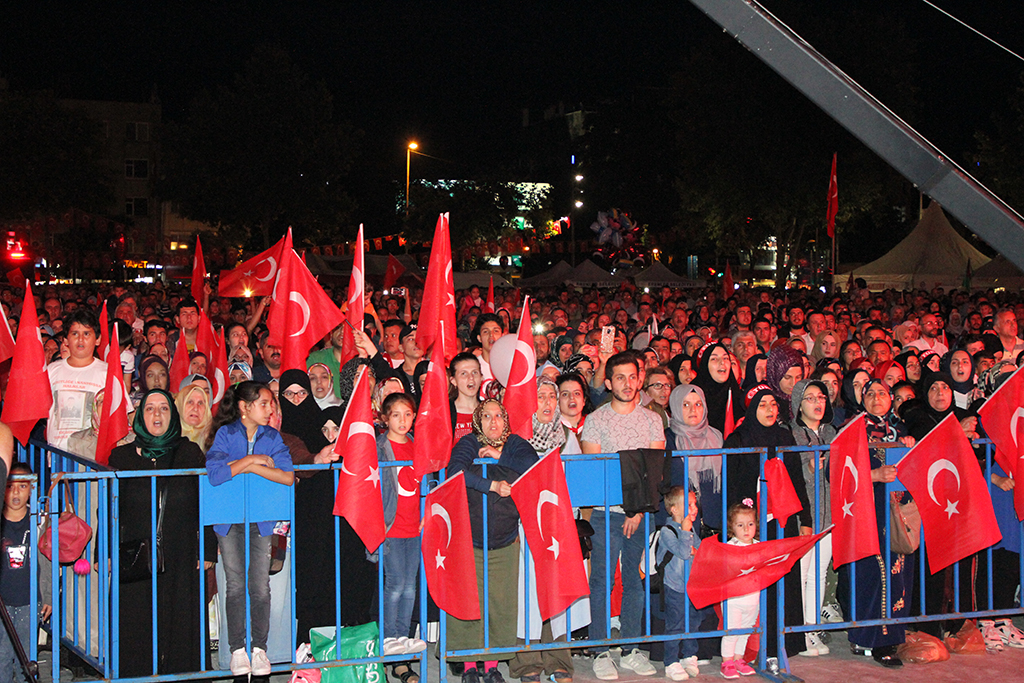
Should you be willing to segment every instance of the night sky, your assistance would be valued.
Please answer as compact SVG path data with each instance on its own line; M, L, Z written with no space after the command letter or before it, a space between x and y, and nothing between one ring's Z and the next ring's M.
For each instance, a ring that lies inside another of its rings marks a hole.
M526 106L536 111L563 101L569 109L664 86L682 54L721 30L685 0L638 2L392 2L255 2L212 0L201 2L58 2L9 0L0 5L0 73L16 90L51 89L64 98L146 100L155 86L166 119L179 119L197 90L229 82L259 44L283 46L311 77L324 80L334 93L336 110L365 132L362 163L394 181L404 176L404 144L416 138L424 151L448 163L417 160L424 175L465 176L473 169L500 164ZM822 12L840 18L850 11L884 11L903 19L916 44L922 113L910 119L931 141L957 158L972 147L974 131L987 126L1019 84L1023 63L958 26L918 0L764 0L766 6L828 56L828 36L815 33ZM936 0L938 4L1017 51L1024 53L1024 4L1017 0ZM872 50L872 37L863 35L863 50Z

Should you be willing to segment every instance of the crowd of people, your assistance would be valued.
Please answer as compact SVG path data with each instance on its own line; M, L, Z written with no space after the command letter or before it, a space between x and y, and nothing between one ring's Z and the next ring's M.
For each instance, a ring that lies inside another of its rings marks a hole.
M530 440L512 434L491 354L502 335L514 333L522 311L519 290L498 291L490 303L478 287L456 292L459 352L448 365L453 443L447 474L465 473L479 574L487 557L489 623L448 618L448 645L453 650L483 647L514 647L525 639L566 642L566 649L527 650L459 663L464 683L502 683L497 660L506 658L510 676L532 683L547 675L566 683L574 677L567 624L587 628L590 641L610 638L609 576L622 568L617 634L624 644L617 665L607 645L591 651L596 677L614 681L622 668L644 676L658 672L641 643L645 586L637 570L648 544L643 524L664 525L658 560L671 551L664 578L665 633L717 629L718 617L687 602L684 567L703 540L715 534L736 545L813 533L830 525L827 451L787 451L780 456L803 508L785 524L759 529L755 509L761 473L758 454L674 457L660 513L632 513L616 505L579 511L593 526L589 598L572 605L570 620L533 618L527 635L522 615L536 599L523 594L522 542L509 484L548 453L608 453L639 449L694 450L828 445L842 426L863 413L870 443L911 445L952 412L972 440L985 435L976 408L1017 368L1024 350L1016 322L1024 316L1024 299L989 292L925 291L870 293L862 283L845 294L739 288L725 299L716 289L642 291L628 283L615 290L552 288L530 293L529 310L537 369L538 407ZM309 352L306 370L281 370L281 349L267 337L267 300L193 299L188 292L157 283L149 287L43 287L39 311L23 311L15 289L0 294L12 330L30 314L39 320L54 402L40 437L56 448L94 458L107 368L99 356L99 308L105 305L122 341L121 364L132 412L130 433L110 455L109 466L127 471L206 467L213 486L245 472L296 487L293 589L299 641L314 627L335 624L335 601L340 600L341 626L376 621L377 560L383 561L383 655L416 654L427 646L416 634L420 527L419 482L410 466L380 470L388 540L374 557L343 518L339 548L324 542L336 493L329 468L293 472L294 465L337 463L334 443L362 367L369 373L379 461L411 461L417 411L429 363L415 333L422 291L387 293L365 285L365 328L353 332L357 356L343 362L344 325ZM151 582L121 584L121 676L196 670L207 634L198 634L201 574L216 560L224 564L229 647L233 674L268 674L269 577L278 539L291 533L286 523L253 523L248 535L252 649L246 651L244 530L239 524L199 529L197 483L186 477L159 477L155 505L147 478L121 484L121 543L149 539L156 510L167 562L157 581L158 662L151 661ZM951 570L915 578L916 557L892 552L833 569L828 535L781 580L787 626L915 615L918 585L926 586L925 615L952 612ZM1003 539L992 553L993 607L1012 609L1019 584L1020 524L1013 513L1011 476L992 465L993 501ZM899 667L905 624L849 628L850 647L887 667ZM210 359L195 350L201 310L225 335L230 384L214 415ZM730 628L764 624L763 648L776 657L777 599L771 590L766 615L749 595L733 599L724 607ZM708 643L683 637L664 644L665 676L680 681L699 674ZM959 563L960 610L987 609L987 556L983 553ZM754 674L745 636L728 636L712 647L726 679ZM882 501L896 474L880 446L870 451L880 547L887 550ZM978 622L989 651L1024 646L1024 634L1007 619ZM826 637L821 631L784 637L788 655L828 656ZM189 352L189 376L170 387L169 365L182 343ZM926 621L914 627L940 636L960 629L961 622ZM410 662L391 670L402 683L420 679ZM336 597L333 567L340 560L342 594ZM485 473L474 460L493 457ZM339 303L345 292L326 289ZM484 546L485 499L488 547Z

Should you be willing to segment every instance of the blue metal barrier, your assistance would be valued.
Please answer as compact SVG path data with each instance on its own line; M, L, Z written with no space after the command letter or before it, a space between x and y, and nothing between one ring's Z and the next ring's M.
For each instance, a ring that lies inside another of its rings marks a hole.
M59 473L70 483L78 514L93 524L95 533L84 554L97 565L88 575L76 576L70 567L54 562L48 577L53 589L53 615L48 628L54 639L91 666L105 679L124 681L202 680L225 676L224 669L204 670L202 661L192 673L119 678L120 642L119 635L119 487L122 480L149 478L151 490L151 533L155 535L157 477L191 477L199 479L200 524L245 523L259 519L288 519L295 530L295 487L283 487L258 478L250 483L243 478L222 487L210 487L202 470L113 471L85 459L35 443L18 450L18 458L31 464L41 487ZM441 682L447 681L449 657L474 657L489 661L495 654L556 649L599 649L634 643L648 644L670 640L720 638L725 635L759 634L762 639L757 668L767 671L766 620L769 591L777 591L776 647L785 670L785 634L840 630L858 626L911 623L961 617L1007 617L1021 614L1021 608L993 610L992 548L987 553L987 609L961 612L957 589L952 613L893 618L891 597L881 619L825 623L818 608L814 623L785 624L785 598L778 584L760 592L761 623L751 628L733 628L724 612L722 628L691 633L687 614L685 634L660 634L654 620L659 610L650 592L651 568L656 561L644 552L643 615L640 635L542 643L530 636L530 609L525 612L525 644L492 648L488 623L488 552L482 553L484 641L482 648L451 650L447 647L446 617L442 612L438 633ZM602 617L607 635L611 633L611 596L614 566L610 551L609 507L621 503L621 479L617 454L563 456L570 497L575 507L605 507L603 530L605 609ZM417 661L425 683L429 650L414 657L407 655L377 656L314 663L273 665L274 674L300 669ZM687 487L690 456L758 454L763 493L767 448L703 451L677 451L672 454L682 459L682 485ZM334 517L335 622L341 622L341 568L339 519ZM427 640L427 588L421 557L418 581L421 636ZM817 468L814 473L815 533L820 530L821 491L828 483ZM54 521L63 507L64 487L57 487L45 505ZM924 613L925 562L922 541L916 586ZM155 670L157 659L156 576L151 577L153 608L153 661ZM383 562L377 562L378 623L383 623ZM200 573L201 616L197 637L201 639L206 617L205 571ZM296 471L331 470L336 490L341 464L298 466ZM724 528L727 508L728 471L723 459L721 507ZM525 592L529 596L530 553L525 541L522 545ZM759 496L759 529L768 530L767 495ZM292 650L307 638L296 633L294 601L292 602L290 639ZM821 562L814 561L815 602L821 605ZM828 453L828 447L797 446L778 450L779 454L787 451ZM647 513L641 526L645 548L655 526ZM59 680L61 649L53 644L53 681ZM49 530L54 548L59 547L59 526L53 523ZM30 514L39 515L39 497L34 487ZM488 547L486 497L483 509L484 548ZM303 549L292 547L288 554L294 582L295 555ZM992 472L992 446L987 444L986 476ZM892 448L887 457L892 463L907 449ZM34 601L38 555L32 553ZM409 462L382 462L380 467L402 467ZM1024 577L1024 547L1020 547L1020 575ZM898 482L886 486L888 491L903 490ZM891 569L887 552L883 552L886 574ZM30 657L37 658L37 644L33 638ZM421 483L421 494L428 493L430 481ZM568 640L575 626L569 621L566 625ZM336 647L340 647L341 630L335 630ZM480 460L484 473L493 460ZM383 637L380 632L376 651L381 654ZM851 589L856 614L856 581ZM33 547L38 544L33 525ZM954 574L959 588L959 566ZM223 648L228 634L221 634ZM211 643L204 642L204 656ZM888 495L883 508L889 511ZM204 559L200 542L200 562Z

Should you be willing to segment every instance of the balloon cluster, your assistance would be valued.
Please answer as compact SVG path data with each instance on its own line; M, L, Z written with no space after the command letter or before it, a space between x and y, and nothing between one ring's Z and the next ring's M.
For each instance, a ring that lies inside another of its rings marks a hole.
M604 262L609 266L615 267L642 266L647 264L648 257L640 248L640 226L625 213L613 208L608 211L601 211L590 227L596 234L597 249L592 256L596 263Z

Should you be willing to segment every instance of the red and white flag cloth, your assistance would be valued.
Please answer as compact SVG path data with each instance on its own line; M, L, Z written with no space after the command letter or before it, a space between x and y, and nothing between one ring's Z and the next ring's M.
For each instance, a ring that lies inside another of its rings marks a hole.
M335 443L334 452L342 456L342 465L333 513L346 519L361 539L368 551L374 552L384 540L386 532L380 486L380 475L371 407L369 375L366 367L361 367Z
M215 410L222 398L227 387L228 379L226 352L223 343L223 330L218 334L214 332L213 324L202 310L196 338L196 350L204 354L207 358L207 367L206 376L210 380L212 394L211 409ZM172 386L176 391L178 386Z
M827 220L827 233L829 238L834 238L835 220L838 210L837 166L836 168L837 157L837 153L834 153L832 163L828 195Z
M1024 417L1024 366L1014 372L985 402L978 411L984 431L993 441L995 448L995 460L1007 475L1013 478L1015 485L1013 490L1015 510L1019 520L1024 520L1024 435L1018 432L1020 418Z
M536 372L536 358L533 342L529 305L529 295L524 302L509 374L509 381L504 394L502 402L508 412L510 431L528 440L533 437L532 419L538 408Z
M727 300L735 295L735 285L731 271L731 264L727 261L722 283L722 296L723 300Z
M495 306L494 291L493 276L490 276L487 297L484 307L484 313L495 313Z
M932 574L972 554L995 544L1002 538L995 516L987 484L982 474L971 445L955 415L951 413L924 437L896 464L897 476L914 498L920 512L927 550L929 569Z
M247 260L232 270L221 271L219 279L218 292L221 297L239 297L268 296L272 295L279 267L284 257L292 248L291 227L285 236L268 249L254 257Z
M800 512L803 508L782 458L776 457L766 461L764 468L766 483L766 489L768 493L767 510L781 526L785 527L789 517Z
M383 283L383 290L389 291L393 287L400 277L407 269L393 254L389 254L386 270Z
M38 420L47 418L53 401L37 316L23 316L18 332L12 364L0 421L8 425L14 436L22 445L26 445L31 432ZM24 311L35 311L36 307L31 285L25 280L26 293L23 305Z
M357 350L355 345L354 330L363 330L364 310L364 278L365 274L364 255L364 231L363 224L359 225L347 297L346 319L348 323L343 330L343 342L340 362L342 365L357 355Z
M98 428L95 458L98 463L106 465L112 450L120 439L128 434L127 405L128 395L124 385L120 359L118 331L115 325L111 334L111 341L106 358L107 370L102 409Z
M0 305L0 323L2 323L2 328L0 328L0 364L13 357L15 350L15 341L10 328L9 321L3 307Z
M735 421L733 401L733 392L730 387L728 394L723 434L723 440L729 436L734 431L736 426Z
M204 294L205 280L207 273L200 240L197 235L192 274L191 287L191 293L196 302L201 311L204 303Z
M533 561L537 579L536 587L541 618L545 620L565 611L577 599L589 594L588 580L580 546L578 534L559 450L557 449L529 468L511 485L511 496L517 508Z
M833 524L833 559L836 567L867 557L880 554L873 488L864 414L863 413L842 428L832 442L829 463L829 473L831 497L831 517Z
M448 212L440 215L435 229L419 318L420 322L425 322L439 319L444 321L444 356L447 364L456 354L456 306L450 244L449 223ZM416 329L416 342L420 349L428 349L434 342L436 331L434 325L422 324Z
M186 341L183 334L178 339L169 369L169 388L173 390L177 391L181 383L189 374L190 360Z
M418 479L447 467L450 457L453 444L453 436L448 389L449 381L444 360L442 344L435 343L431 349L431 356L416 419L417 437L413 442L413 456L415 474ZM443 337L443 331L439 329L434 338ZM436 323L440 328L444 323L439 319Z
M460 472L426 495L421 548L428 591L439 608L461 620L476 620L481 618L475 559L464 474Z
M298 369L305 371L309 349L345 319L340 310L321 287L293 250L289 250L283 257L279 270L268 321L270 343L281 347L281 370Z
M100 334L100 341L98 347L101 357L106 357L108 350L110 331L109 312L105 301L101 301L99 320Z
M702 541L693 560L687 588L688 595L694 606L699 609L724 600L758 591L773 584L786 574L800 558L831 530L831 526L816 535L800 536L745 545L732 545L721 542L716 535Z

